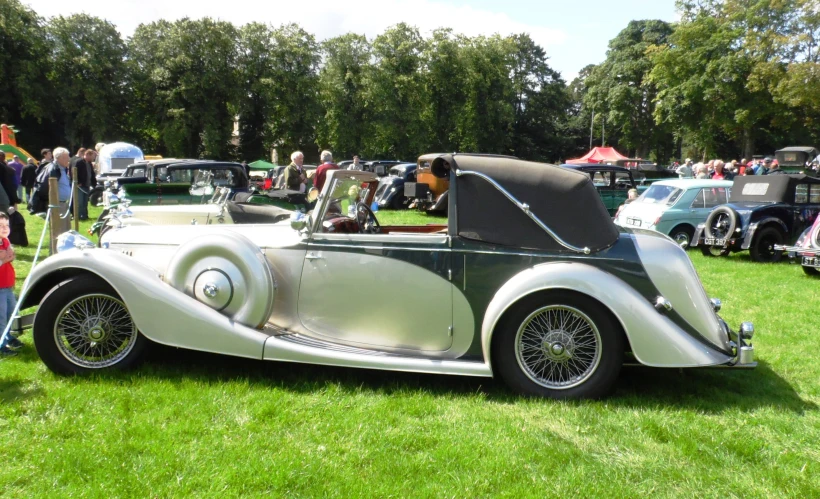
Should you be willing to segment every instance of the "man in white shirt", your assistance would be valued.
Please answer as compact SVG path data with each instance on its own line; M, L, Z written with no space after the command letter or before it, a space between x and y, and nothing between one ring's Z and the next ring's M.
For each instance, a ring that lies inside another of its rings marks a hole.
M690 158L686 158L685 163L677 168L676 172L679 176L679 178L693 178L692 161Z
M360 159L358 155L354 155L353 158L353 163L349 165L347 169L349 170L353 170L362 171L364 166L360 163Z

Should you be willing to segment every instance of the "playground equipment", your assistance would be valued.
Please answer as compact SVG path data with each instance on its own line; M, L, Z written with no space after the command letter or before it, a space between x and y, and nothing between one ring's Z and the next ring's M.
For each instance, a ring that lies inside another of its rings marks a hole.
M27 162L29 158L33 159L36 165L38 161L36 157L17 145L15 134L17 131L10 126L5 124L0 124L0 149L5 155L5 160L8 161L12 159L15 154L24 162Z

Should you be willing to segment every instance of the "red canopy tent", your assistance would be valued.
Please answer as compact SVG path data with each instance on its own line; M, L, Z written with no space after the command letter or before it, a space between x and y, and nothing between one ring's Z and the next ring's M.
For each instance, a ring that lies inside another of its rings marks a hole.
M611 147L595 147L581 158L568 160L565 162L569 164L600 163L613 162L624 159L629 159L628 157L624 156Z

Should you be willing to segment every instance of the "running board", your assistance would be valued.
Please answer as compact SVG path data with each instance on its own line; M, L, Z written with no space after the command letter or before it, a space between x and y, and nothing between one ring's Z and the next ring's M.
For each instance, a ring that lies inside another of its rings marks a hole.
M280 334L269 337L265 342L263 360L270 360L347 367L437 374L492 377L492 372L488 365L482 362L406 356L387 352L352 347L324 341L297 334Z

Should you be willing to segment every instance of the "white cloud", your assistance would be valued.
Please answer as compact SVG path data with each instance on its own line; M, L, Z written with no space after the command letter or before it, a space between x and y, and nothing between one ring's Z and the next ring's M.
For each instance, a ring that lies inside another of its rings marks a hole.
M363 33L371 39L392 25L402 22L418 27L424 36L439 27L447 27L469 36L499 34L503 35L526 32L545 49L562 44L568 36L563 31L513 20L506 14L464 5L451 5L428 0L323 0L262 2L257 0L74 0L69 3L57 0L27 0L31 7L41 15L48 17L84 12L106 19L114 23L125 37L131 36L138 25L160 19L175 20L186 16L192 18L213 17L239 25L255 21L278 25L291 22L297 23L320 40L349 32Z

